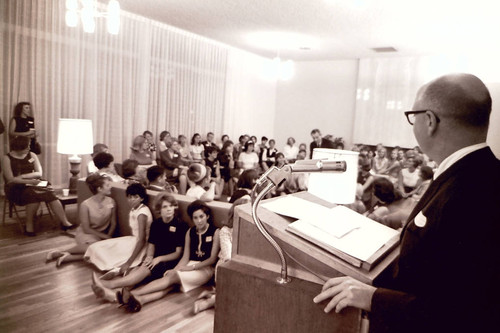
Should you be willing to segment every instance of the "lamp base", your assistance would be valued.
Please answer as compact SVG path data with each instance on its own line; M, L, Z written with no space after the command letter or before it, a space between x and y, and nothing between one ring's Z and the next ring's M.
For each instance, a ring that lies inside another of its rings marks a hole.
M80 172L81 158L76 155L74 155L69 158L70 165L71 167L69 172L73 175L70 177L69 186L69 193L72 194L76 194L77 192L77 187L78 175Z

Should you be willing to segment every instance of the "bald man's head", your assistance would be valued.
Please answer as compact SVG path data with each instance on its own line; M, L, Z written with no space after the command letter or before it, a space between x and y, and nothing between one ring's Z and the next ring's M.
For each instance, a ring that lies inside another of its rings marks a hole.
M419 97L429 108L436 112L438 116L450 118L467 127L484 128L488 128L492 102L490 94L483 82L475 76L470 74L451 74L443 76L432 81L423 87L420 92Z

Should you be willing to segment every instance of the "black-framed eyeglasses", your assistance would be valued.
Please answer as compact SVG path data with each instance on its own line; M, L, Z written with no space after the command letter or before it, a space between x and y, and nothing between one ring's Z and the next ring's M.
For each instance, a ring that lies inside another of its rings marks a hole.
M424 113L428 111L432 112L434 115L438 123L440 122L440 118L438 117L434 111L427 109L425 110L406 111L404 113L410 125L413 125L415 120L415 115L420 113Z

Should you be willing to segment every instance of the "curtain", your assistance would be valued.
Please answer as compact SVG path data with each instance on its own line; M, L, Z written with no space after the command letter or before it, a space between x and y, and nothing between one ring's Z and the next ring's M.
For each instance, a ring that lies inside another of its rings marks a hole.
M405 57L385 57L360 59L359 65L353 139L355 143L369 144L374 145L380 143L389 146L413 147L417 145L413 135L412 129L403 113L406 109L411 111L418 89L424 84L442 75L457 72L473 73L485 82L494 97L498 90L497 86L500 81L500 71L496 65L498 59L491 55L479 55L475 54L465 55L453 54L451 55L437 55ZM492 140L499 140L491 134L498 127L494 121L490 121L490 137L489 143L495 147L500 145ZM496 119L498 113L494 102L492 119Z
M40 157L45 176L55 184L66 184L69 176L69 166L67 156L58 154L56 150L58 118L80 118L93 120L94 143L102 142L108 145L117 163L128 157L132 139L147 129L158 135L162 130L170 130L174 136L181 133L189 137L196 132L203 134L209 131L223 133L226 98L225 94L227 70L228 47L199 36L122 11L120 31L118 35L107 34L105 19L96 19L96 33L85 33L80 25L74 28L66 27L65 20L65 0L9 0L0 2L1 20L0 43L8 46L1 49L0 74L3 80L0 90L3 123L8 124L15 104L25 100L32 104L38 133L43 152ZM83 171L88 160L89 156L85 156L81 166ZM4 152L8 152L6 136L4 134Z

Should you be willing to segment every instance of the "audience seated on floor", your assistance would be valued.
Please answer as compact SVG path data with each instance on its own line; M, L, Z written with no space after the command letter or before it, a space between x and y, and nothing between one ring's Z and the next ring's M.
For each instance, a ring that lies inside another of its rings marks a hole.
M150 228L153 218L150 210L147 205L149 199L145 188L140 184L132 184L127 187L126 192L127 199L131 209L129 213L129 226L132 232L132 236L125 236L103 240L90 244L84 256L87 261L93 264L102 271L108 272L103 278L110 278L119 275L123 276L129 273L130 269L139 265L146 251L147 240L149 236Z
M186 232L183 253L180 262L172 269L167 271L163 277L133 290L124 289L119 298L123 303L126 310L130 312L139 312L145 304L160 299L165 296L174 289L174 286L180 286L181 292L187 292L207 283L212 277L215 271L214 267L218 257L220 246L219 233L219 229L215 227L211 210L204 202L197 200L188 205L188 214L194 225Z
M217 270L218 266L230 260L232 251L232 237L234 214L234 210L236 206L250 202L250 197L242 197L234 202L228 213L228 217L221 229L220 228L219 235L220 246L219 257L215 269L215 281L217 284ZM216 295L214 287L211 291L205 291L200 294L192 309L195 314L215 306Z
M156 196L153 206L155 211L156 219L152 222L148 239L146 254L141 264L135 268L127 275L113 278L108 280L102 280L94 271L93 278L92 289L98 298L101 298L109 302L118 302L123 304L123 295L140 283L146 284L154 280L162 278L166 272L172 269L178 264L183 252L185 237L188 226L185 222L181 220L177 202L168 192L162 192Z
M80 224L76 232L75 240L76 244L68 249L62 250L54 250L49 252L46 257L47 261L53 260L57 260L56 265L58 268L62 263L83 260L85 252L90 244L113 237L117 223L116 218L116 204L114 200L108 196L111 194L111 180L109 177L93 173L86 178L86 182L93 195L89 198L82 202L79 208L79 220Z

